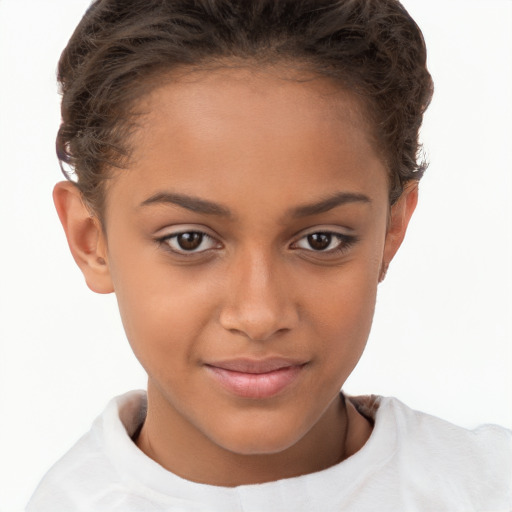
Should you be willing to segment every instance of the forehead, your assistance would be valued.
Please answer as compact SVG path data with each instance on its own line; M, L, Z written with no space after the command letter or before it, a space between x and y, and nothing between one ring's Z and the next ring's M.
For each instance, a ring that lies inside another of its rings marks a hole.
M143 112L139 141L149 142L143 138L156 123L166 123L169 129L172 122L176 131L189 128L192 123L195 137L206 131L231 123L241 129L260 128L262 134L274 131L293 135L290 124L291 117L301 121L299 128L309 127L313 130L336 130L338 122L351 124L366 135L368 144L373 145L370 135L371 129L364 113L367 106L362 99L332 80L304 70L276 66L256 67L246 65L203 69L176 71L162 79L162 85L143 98L139 111Z
M261 201L286 203L287 194L304 196L303 203L309 195L328 196L334 186L358 193L363 178L365 188L372 186L387 197L386 175L363 115L363 106L357 98L327 79L283 69L220 68L215 70L187 72L170 78L146 97L138 106L141 115L131 143L133 149L132 164L129 169L120 173L118 179L126 189L123 194L134 194L134 201L143 199L142 194L157 193L159 188L174 189L178 186L180 192L210 197L223 201L241 193L261 194Z

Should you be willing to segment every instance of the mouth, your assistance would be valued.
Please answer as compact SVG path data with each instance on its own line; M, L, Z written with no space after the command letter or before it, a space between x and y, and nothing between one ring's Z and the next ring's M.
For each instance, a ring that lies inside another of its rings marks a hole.
M208 363L205 366L212 378L226 390L231 393L243 398L258 399L270 398L282 392L297 381L308 363L281 358L272 358L263 360L238 359Z

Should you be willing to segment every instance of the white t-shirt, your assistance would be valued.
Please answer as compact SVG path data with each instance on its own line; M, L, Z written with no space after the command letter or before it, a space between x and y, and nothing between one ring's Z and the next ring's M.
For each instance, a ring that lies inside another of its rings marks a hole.
M227 488L195 483L181 478L163 468L138 449L131 437L144 419L147 395L141 391L134 391L112 400L90 430L45 476L28 505L27 512L162 512L175 511L248 512L299 511L390 512L510 512L512 508L512 432L500 427L489 425L471 431L461 428L429 415L412 410L394 398L370 397L349 398L362 413L373 415L375 424L372 434L361 450L342 462L323 471L268 483Z

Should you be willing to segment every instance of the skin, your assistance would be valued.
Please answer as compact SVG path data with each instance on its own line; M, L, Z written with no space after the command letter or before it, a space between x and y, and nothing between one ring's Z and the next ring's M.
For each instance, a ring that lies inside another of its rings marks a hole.
M133 165L116 173L108 186L104 226L84 206L76 187L67 181L57 184L53 195L73 255L92 291L116 294L128 340L148 375L148 414L137 443L140 449L166 468L190 480L228 486L269 481L325 469L361 449L371 433L371 424L340 398L339 391L363 353L372 321L378 283L401 243L417 201L417 186L412 182L392 209L389 204L387 172L377 151L356 99L323 78L300 82L283 78L285 72L230 68L198 73L165 83L140 103L146 113L133 139ZM236 359L260 360L277 357L289 359L301 365L294 380L279 393L265 398L244 397L225 389L210 371L213 362ZM194 251L185 252L176 233L203 232L208 235ZM310 234L331 233L328 247L312 247Z

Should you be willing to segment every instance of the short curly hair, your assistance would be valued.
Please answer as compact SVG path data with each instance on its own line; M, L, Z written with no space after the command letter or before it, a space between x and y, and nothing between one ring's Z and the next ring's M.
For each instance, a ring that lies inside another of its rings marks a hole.
M159 84L158 77L167 75L178 66L195 68L231 59L247 61L250 65L299 64L320 76L326 76L363 99L366 113L389 172L389 198L392 205L400 195L406 182L420 179L426 168L418 138L424 112L432 97L433 83L426 66L426 49L421 30L398 0L222 0L95 0L85 14L59 59L58 74L62 97L62 121L57 137L57 154L65 176L75 181L86 203L101 216L105 199L105 182L112 168L127 166L130 153L128 138L133 128L134 106L139 98Z

